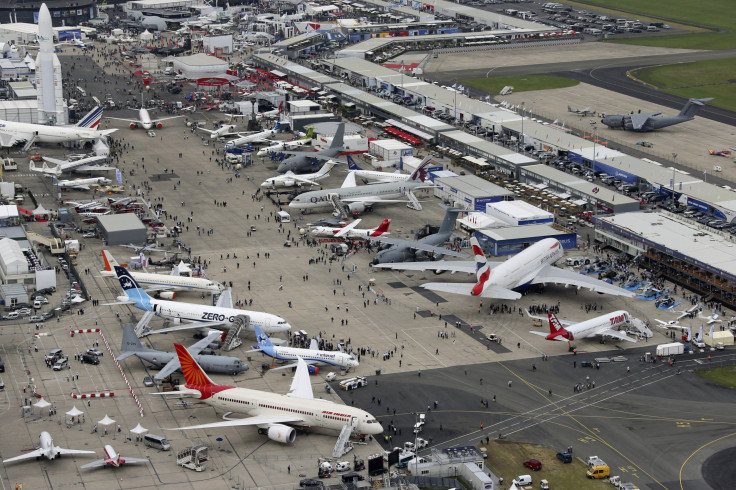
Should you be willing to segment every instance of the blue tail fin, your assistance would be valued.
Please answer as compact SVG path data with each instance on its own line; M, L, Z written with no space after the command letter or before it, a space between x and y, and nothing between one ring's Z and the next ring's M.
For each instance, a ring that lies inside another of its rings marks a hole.
M144 289L142 289L132 276L127 269L119 266L114 266L115 272L119 280L124 293L131 300L136 302L135 306L141 310L152 311L151 299Z
M266 334L262 330L258 324L254 324L254 329L259 348L263 351L267 352L267 353L271 351L274 347L272 343Z
M76 125L76 127L88 128L93 129L97 128L102 117L103 110L100 106L96 106L80 120Z
M347 157L348 164L349 166L349 170L361 170L361 169L356 163L352 157L348 154Z
M280 121L278 121L275 126L274 125L273 131L277 132L280 131Z

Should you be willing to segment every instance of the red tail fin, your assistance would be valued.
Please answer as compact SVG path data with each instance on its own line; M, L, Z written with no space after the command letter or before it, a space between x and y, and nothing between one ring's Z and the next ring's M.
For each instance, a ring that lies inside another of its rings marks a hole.
M108 260L107 255L103 249L102 253L103 259L105 266L105 270L107 271L111 271L113 270Z
M282 100L278 108L278 112L281 113L283 110L283 103L284 103Z
M370 235L370 236L375 237L382 235L382 234L387 232L391 221L390 219L385 219Z
M207 376L199 365L192 357L185 347L175 343L174 345L180 362L182 371L187 385L199 388L201 387L216 386L216 384Z
M550 312L548 315L549 320L550 332L552 334L558 333L559 331L564 330L563 326L561 324L554 313Z

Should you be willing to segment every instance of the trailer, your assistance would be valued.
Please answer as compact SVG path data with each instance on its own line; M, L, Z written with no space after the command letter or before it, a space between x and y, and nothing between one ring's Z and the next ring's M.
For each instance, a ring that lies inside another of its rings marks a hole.
M203 471L207 468L205 463L208 459L208 447L203 445L198 445L196 446L189 447L177 453L177 459L176 463L181 466L199 472Z
M354 377L344 380L339 383L340 388L348 391L356 389L363 386L367 386L367 381L365 377L361 376Z
M678 341L674 343L662 344L656 346L656 356L660 357L664 356L668 356L682 354L684 353L684 345Z

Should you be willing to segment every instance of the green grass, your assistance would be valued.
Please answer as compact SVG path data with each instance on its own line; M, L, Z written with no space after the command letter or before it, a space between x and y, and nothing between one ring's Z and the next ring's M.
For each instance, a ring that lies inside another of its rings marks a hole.
M694 371L695 374L710 381L732 389L736 388L736 367L732 366L709 369L703 369Z
M669 24L668 20L690 25L707 26L731 31L734 25L734 0L711 0L696 2L692 0L617 0L613 2L609 0L576 0L576 4L607 8L614 8L619 11L629 13L629 17L634 14L662 19Z
M606 41L611 43L673 48L707 50L719 50L736 48L736 32L722 32L717 33L678 34L653 36L633 37L619 39L613 38Z
M635 77L663 91L687 98L693 97L698 98L715 97L709 104L731 110L736 110L736 83L733 82L736 71L736 59L723 59L650 67L634 70L630 73Z
M568 78L556 76L540 75L523 75L521 76L514 76L483 78L474 78L458 80L461 84L479 89L492 94L497 94L506 86L513 86L515 92L531 91L571 87L577 85L578 81Z

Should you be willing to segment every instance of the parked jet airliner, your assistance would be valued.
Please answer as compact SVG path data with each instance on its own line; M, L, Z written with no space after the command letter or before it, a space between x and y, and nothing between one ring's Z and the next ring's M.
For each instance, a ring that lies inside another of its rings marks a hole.
M577 339L600 337L610 337L631 342L637 342L636 338L629 337L626 333L627 328L635 327L645 337L652 337L651 330L639 322L633 323L630 314L622 309L578 323L561 321L551 311L548 315L550 331L549 335L543 332L531 331L532 334L543 336L548 340L566 340L570 342ZM570 325L563 327L563 323ZM623 331L619 330L623 327Z
M160 130L163 126L162 122L168 120L184 117L183 115L162 118L154 119L152 121L149 111L145 108L141 108L139 111L138 119L131 119L111 117L106 117L106 119L118 120L121 121L128 122L130 129L134 129L138 127L141 127L146 130L152 129L154 126Z

